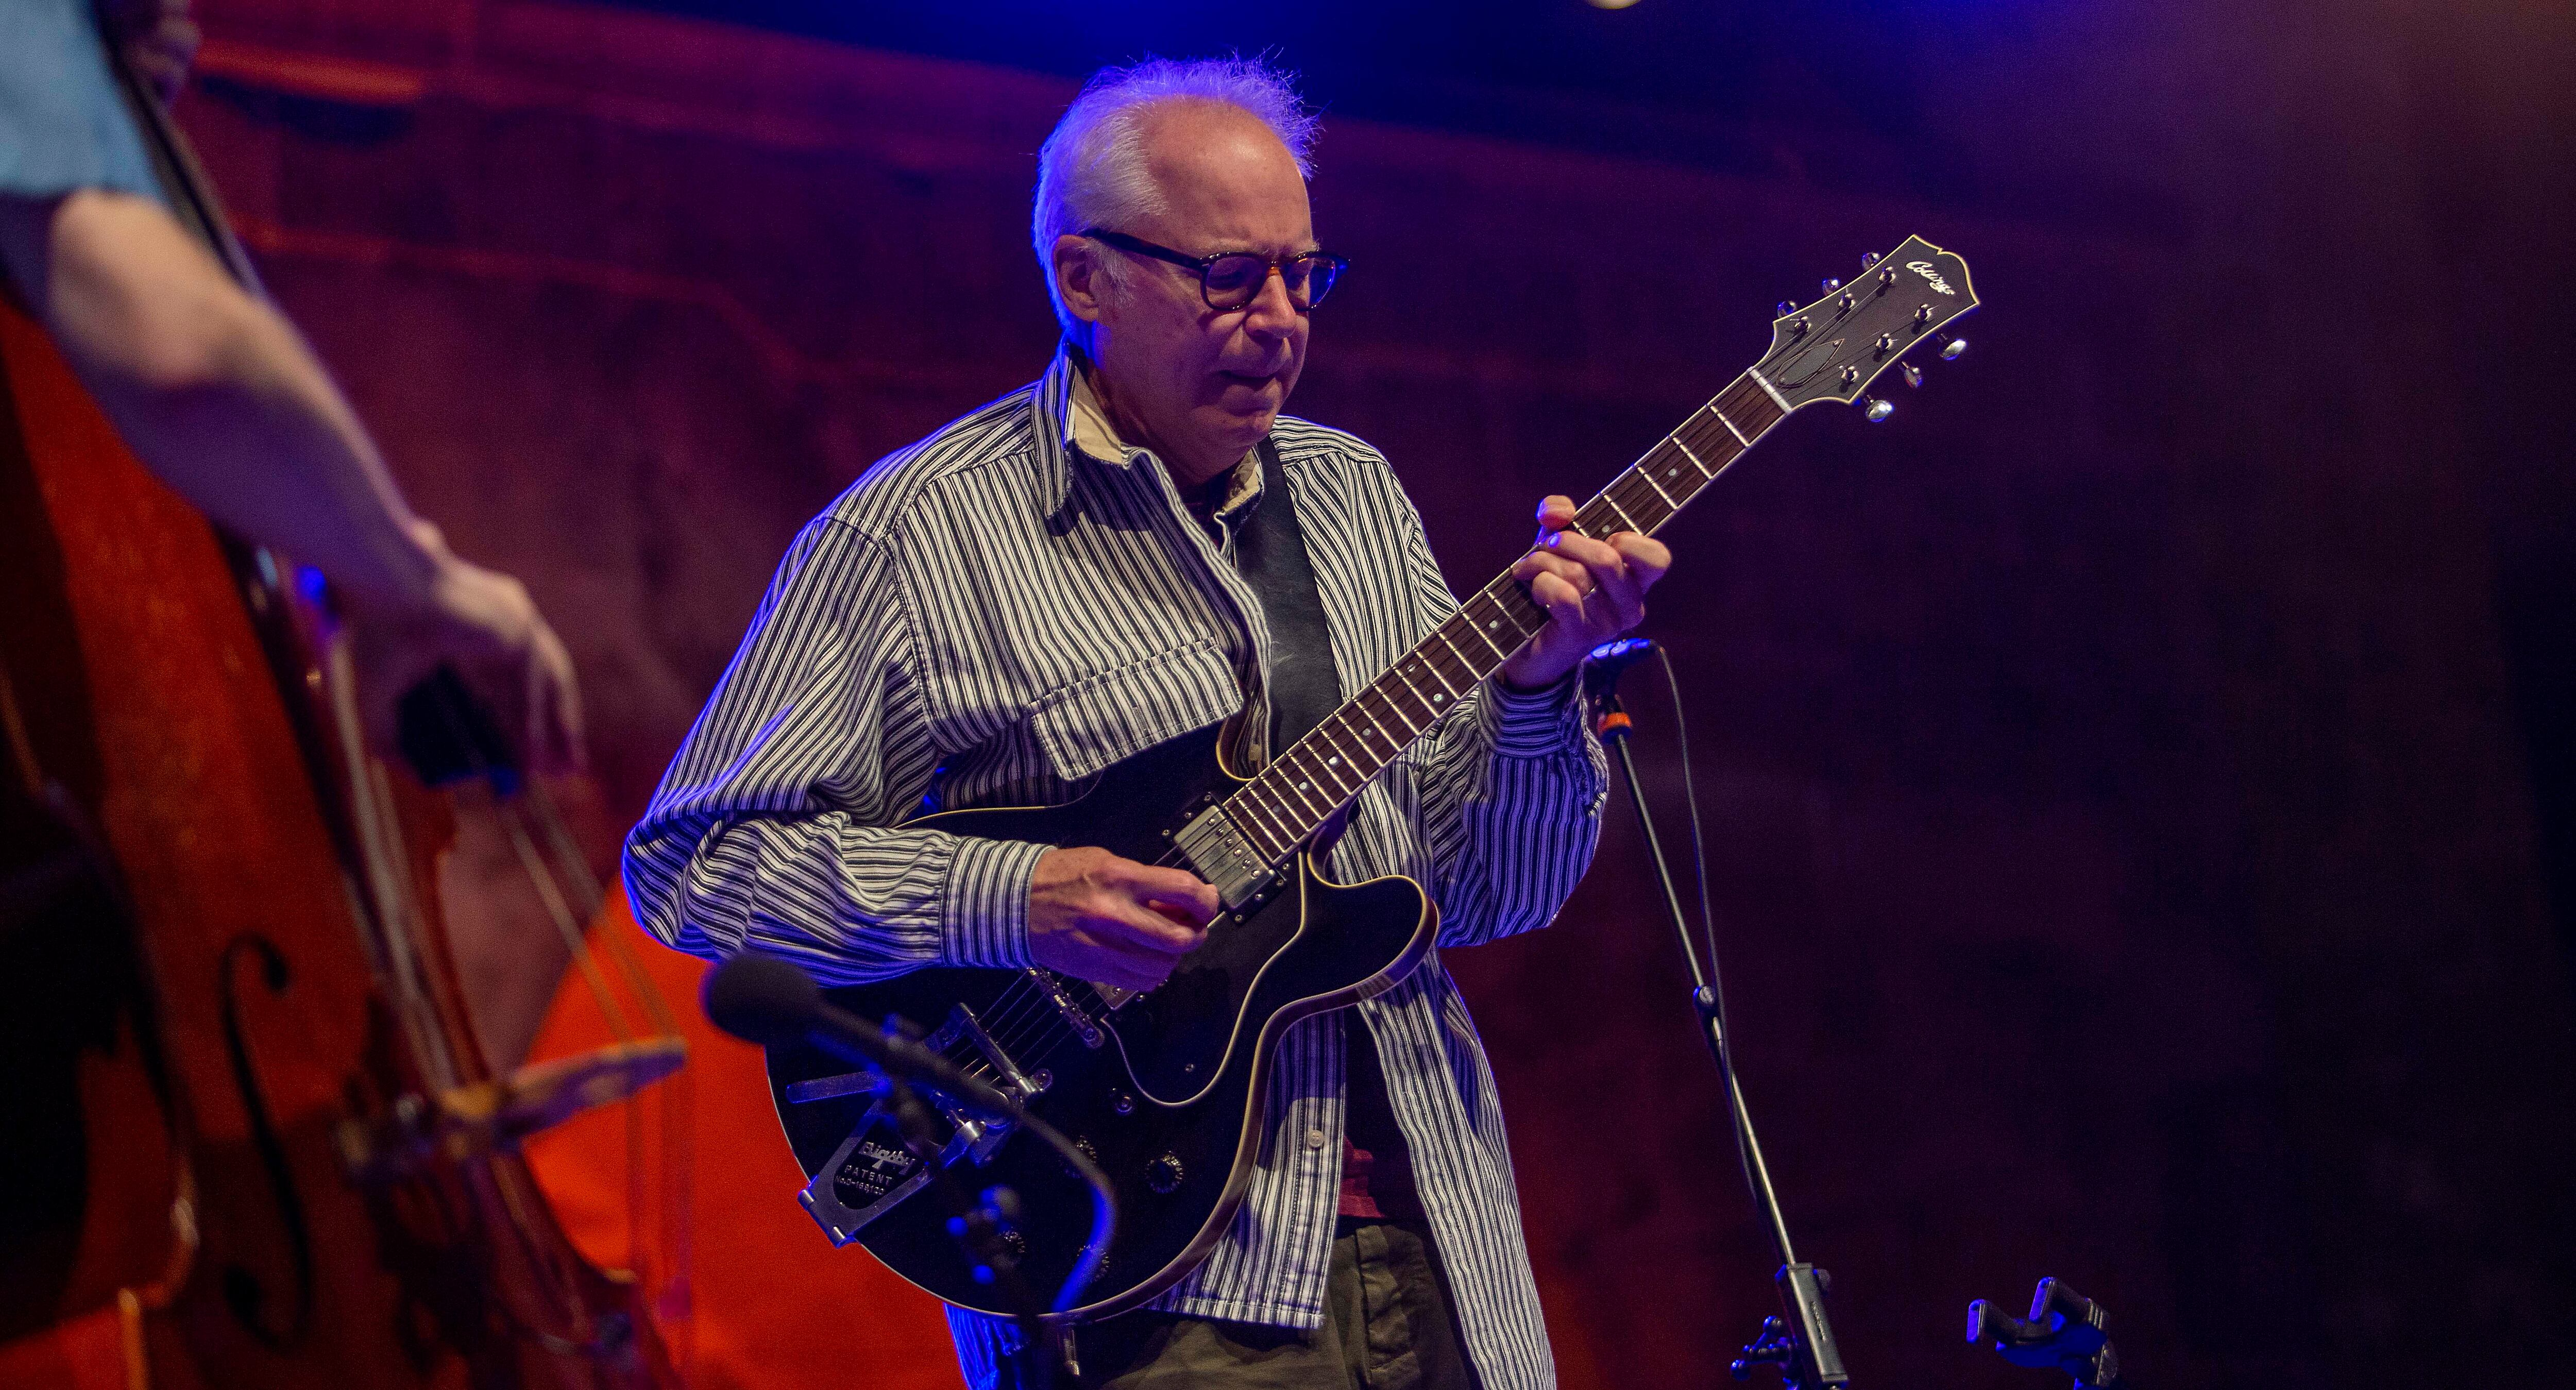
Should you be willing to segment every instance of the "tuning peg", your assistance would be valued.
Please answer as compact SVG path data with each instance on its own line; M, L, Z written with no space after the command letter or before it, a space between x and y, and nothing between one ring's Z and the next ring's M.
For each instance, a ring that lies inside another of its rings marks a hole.
M1822 293L1830 294L1842 287L1843 282L1837 278L1827 277L1822 283Z
M1879 252L1865 252L1861 262L1864 271L1876 265L1880 258Z
M1911 366L1909 362L1900 361L1899 365L1900 375L1910 389L1920 389L1924 377L1921 370Z
M1786 318L1796 313L1796 306L1788 301L1781 301L1776 304L1775 318Z
M1884 422L1894 413L1893 403L1882 398L1870 397L1865 399L1864 410L1865 418L1872 423Z
M1946 361L1954 361L1968 349L1968 342L1963 338L1954 338L1939 350L1940 359Z

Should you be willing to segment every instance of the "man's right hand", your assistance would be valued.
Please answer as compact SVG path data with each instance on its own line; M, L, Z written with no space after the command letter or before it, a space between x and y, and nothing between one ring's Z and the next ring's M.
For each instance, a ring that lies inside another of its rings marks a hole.
M1206 925L1223 909L1216 889L1185 871L1148 865L1117 856L1102 848L1051 849L1038 860L1030 892L1028 922L1032 958L1037 965L1081 980L1135 990L1150 989L1166 980L1181 956L1204 941Z

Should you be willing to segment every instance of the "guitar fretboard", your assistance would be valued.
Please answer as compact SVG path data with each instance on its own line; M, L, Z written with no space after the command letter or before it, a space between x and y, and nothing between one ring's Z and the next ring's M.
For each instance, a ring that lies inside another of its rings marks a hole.
M1547 622L1547 612L1507 570L1467 599L1455 614L1225 801L1227 816L1264 863L1280 863L1413 741L1429 730ZM1747 371L1578 510L1570 530L1598 539L1623 531L1652 535L1788 413L1786 403L1757 375Z

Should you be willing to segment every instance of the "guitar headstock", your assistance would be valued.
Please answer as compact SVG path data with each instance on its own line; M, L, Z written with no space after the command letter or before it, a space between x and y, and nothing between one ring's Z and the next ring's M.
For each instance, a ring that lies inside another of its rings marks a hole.
M1966 344L1946 334L1948 325L1978 305L1963 258L1911 236L1891 254L1864 258L1863 272L1848 284L1829 280L1823 297L1801 308L1784 303L1774 325L1773 344L1757 368L1790 411L1824 401L1852 403L1890 367L1900 367L1908 385L1920 385L1921 375L1905 355L1926 345L1944 360L1955 358ZM1867 411L1871 420L1884 420L1892 409L1885 400L1872 400Z

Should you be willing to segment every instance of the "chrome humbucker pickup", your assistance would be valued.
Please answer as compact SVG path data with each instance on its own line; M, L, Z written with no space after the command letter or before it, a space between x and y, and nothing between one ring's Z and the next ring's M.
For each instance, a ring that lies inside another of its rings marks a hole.
M1241 907L1270 878L1271 870L1226 813L1222 805L1210 805L1196 814L1171 837L1198 876L1218 889L1222 900L1229 909Z

